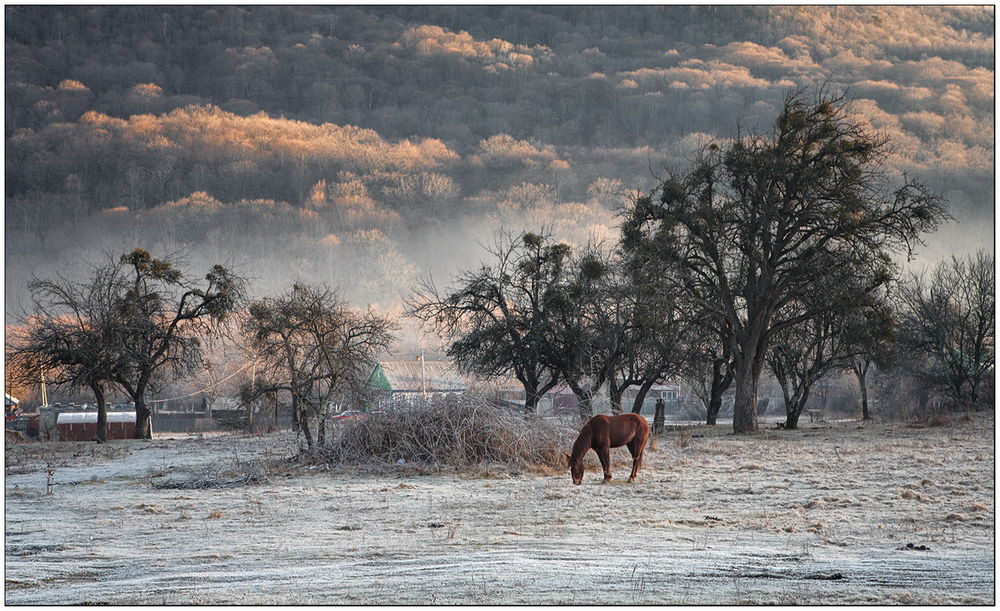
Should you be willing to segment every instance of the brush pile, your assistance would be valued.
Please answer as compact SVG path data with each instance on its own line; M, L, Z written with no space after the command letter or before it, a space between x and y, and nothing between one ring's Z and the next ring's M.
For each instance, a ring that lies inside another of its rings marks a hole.
M324 449L326 460L331 463L367 464L372 462L399 463L411 462L459 467L480 466L490 464L516 468L560 468L564 460L562 456L571 445L575 431L568 426L547 419L525 416L504 406L497 406L479 398L449 396L396 405L383 412L374 413L346 423L339 428L331 445Z
M190 490L233 488L251 485L257 485L269 482L267 470L258 462L252 461L235 468L217 468L191 477L178 479L173 477L160 476L152 478L150 482L154 489L171 489Z

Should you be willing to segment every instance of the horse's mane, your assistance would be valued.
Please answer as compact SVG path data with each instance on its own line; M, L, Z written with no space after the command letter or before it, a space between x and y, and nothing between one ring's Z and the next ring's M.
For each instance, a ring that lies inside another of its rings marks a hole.
M572 454L575 457L581 455L590 449L592 440L591 431L593 427L594 419L589 419L581 429L573 445Z

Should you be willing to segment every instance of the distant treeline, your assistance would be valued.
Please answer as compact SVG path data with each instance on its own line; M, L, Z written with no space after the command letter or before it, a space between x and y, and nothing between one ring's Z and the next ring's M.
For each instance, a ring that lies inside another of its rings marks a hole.
M645 189L708 140L767 125L788 91L824 83L856 100L856 108L894 143L893 171L917 173L963 214L989 215L993 199L993 12L992 7L776 7L404 6L400 7L154 6L7 6L6 13L6 214L8 251L35 261L7 260L15 286L70 242L94 249L123 247L107 240L133 234L151 247L192 249L219 227L178 232L191 201L212 201L266 230L274 241L344 242L352 231L377 231L394 240L446 219L532 219L586 235L604 211L610 217L630 189ZM393 269L420 264L419 257L403 248ZM239 239L212 247L238 256L247 247ZM326 251L317 246L288 260L315 261Z

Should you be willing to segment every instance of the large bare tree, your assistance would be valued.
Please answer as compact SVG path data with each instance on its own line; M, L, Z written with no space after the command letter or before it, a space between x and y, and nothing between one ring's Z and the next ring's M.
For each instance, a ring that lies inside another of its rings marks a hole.
M219 325L243 303L245 280L221 265L214 265L206 275L204 287L188 281L175 262L155 258L146 250L138 248L120 258L127 279L126 290L119 300L117 339L121 360L114 373L114 382L133 399L136 411L135 438L151 438L150 414L146 399L147 393L164 382L191 372L201 365L201 342L203 337L219 331Z
M585 419L593 415L592 403L599 390L607 386L612 412L621 413L624 391L631 386L637 386L637 395L630 409L637 414L646 395L653 385L676 371L684 341L684 323L673 285L640 263L618 252L610 252L592 243L570 260L569 272L557 288L550 321L551 335L550 359L559 369L562 378L578 398L580 418Z
M815 383L833 371L853 370L863 385L864 375L859 375L859 369L866 373L878 343L890 331L884 326L892 323L888 311L888 286L881 277L871 278L865 276L864 270L845 267L824 277L814 285L814 290L789 303L779 315L784 320L800 318L802 323L782 327L774 336L766 356L768 364L782 390L786 414L785 429L795 429ZM803 317L804 312L813 312L812 317Z
M788 95L769 135L738 135L723 146L714 143L706 146L690 171L667 178L648 198L641 198L630 210L623 228L626 241L638 247L653 247L681 270L688 294L708 313L731 329L730 344L734 373L734 431L740 433L757 430L756 394L767 351L776 333L814 317L818 313L807 308L786 319L782 313L787 305L813 290L818 280L845 267L867 267L866 277L891 279L893 255L901 250L909 254L924 232L932 230L946 217L941 200L916 181L907 179L893 189L884 168L888 142L850 111L848 103L820 92L811 103L799 92Z
M476 270L464 272L456 279L454 287L443 293L429 280L407 302L408 314L424 322L425 326L451 342L447 351L462 371L485 378L500 379L513 375L525 389L525 413L536 414L539 400L559 382L559 368L551 362L551 318L555 300L559 298L558 286L566 275L570 246L556 242L544 232L539 234L529 232L518 236L501 233L488 253L493 260Z
M364 386L379 354L386 351L394 338L395 322L371 311L354 312L327 286L296 283L284 295L252 301L242 326L256 363L256 380L241 393L246 400L283 391L290 393L297 423L305 438L309 449L326 443L325 423L330 404L335 400L360 399L365 391ZM315 439L309 421L317 421L317 433Z
M7 346L7 376L23 384L35 383L44 379L48 384L73 389L86 388L92 392L97 406L97 442L107 441L107 393L122 362L118 313L119 300L124 293L125 285L120 265L113 260L95 268L92 278L85 282L76 282L63 278L33 281L28 285L32 296L31 312L22 317L21 324L14 329Z
M695 396L702 404L706 411L706 424L716 426L724 395L733 382L733 371L730 342L724 322L702 314L691 317L691 322L688 326L689 336L678 376L687 383Z

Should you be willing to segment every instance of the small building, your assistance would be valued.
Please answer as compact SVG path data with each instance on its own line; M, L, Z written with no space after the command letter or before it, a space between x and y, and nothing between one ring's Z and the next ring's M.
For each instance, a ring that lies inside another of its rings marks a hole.
M376 364L368 378L366 385L378 393L374 404L379 407L393 400L430 396L437 394L459 394L469 389L470 381L459 374L451 361L418 359L412 360L399 360L383 361Z
M20 400L9 394L5 393L5 422L9 423L15 419L19 412L19 408Z
M661 399L664 401L667 413L674 413L678 405L678 401L680 397L680 388L678 385L666 383L668 384L654 384L645 395L640 413L651 416L655 415L655 405L657 401ZM623 403L623 407L626 411L630 411L639 391L638 387L634 386L630 386L624 391L622 399Z
M58 413L56 417L56 427L59 441L89 441L95 438L97 433L97 411L87 411L85 412L66 412ZM129 439L134 438L136 419L136 412L114 411L108 410L107 415L107 440L118 439Z

